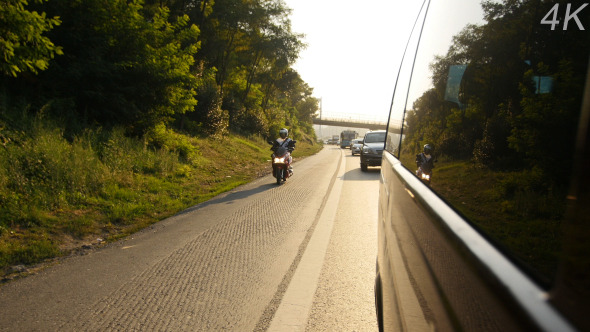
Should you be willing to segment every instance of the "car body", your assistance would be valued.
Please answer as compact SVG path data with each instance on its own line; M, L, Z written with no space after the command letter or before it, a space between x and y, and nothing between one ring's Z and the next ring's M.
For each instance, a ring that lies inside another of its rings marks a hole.
M359 138L352 140L350 147L352 155L359 154L360 154L362 149L363 144L363 140L362 138L358 139Z
M378 322L381 331L590 331L590 178L586 173L590 168L590 95L588 34L580 26L590 27L588 9L583 2L560 3L500 0L491 2L450 0L426 0L418 15L398 72L388 122L388 139L382 159L378 213L378 246L375 293ZM416 177L416 157L426 144L432 145L436 161L429 187Z
M363 145L361 149L360 156L360 166L362 171L367 171L367 166L380 166L381 164L382 156L385 145L386 137L386 131L384 130L366 131L363 141Z

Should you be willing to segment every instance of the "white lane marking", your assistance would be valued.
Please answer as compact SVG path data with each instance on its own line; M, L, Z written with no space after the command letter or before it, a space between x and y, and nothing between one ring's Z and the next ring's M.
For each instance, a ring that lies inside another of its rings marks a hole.
M331 234L340 198L344 172L346 167L346 162L342 157L342 150L340 158L340 166L333 186L312 236L298 266L277 310L269 327L268 331L304 331L306 327L317 286Z

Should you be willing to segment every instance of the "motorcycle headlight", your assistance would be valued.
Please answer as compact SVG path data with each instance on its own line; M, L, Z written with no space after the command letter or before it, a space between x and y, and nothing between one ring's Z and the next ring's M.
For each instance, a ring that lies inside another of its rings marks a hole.
M428 180L430 179L430 175L423 173L422 173L421 177L423 178L421 179Z
M283 163L285 162L285 158L283 157L278 158L278 157L274 159L274 163Z

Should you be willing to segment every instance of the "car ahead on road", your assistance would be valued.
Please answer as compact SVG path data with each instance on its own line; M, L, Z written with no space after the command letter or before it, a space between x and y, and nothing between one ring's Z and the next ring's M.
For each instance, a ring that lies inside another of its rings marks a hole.
M352 140L350 147L352 155L359 154L361 152L363 144L363 140L362 138L360 139L356 139Z
M387 140L382 160L378 212L378 247L375 292L378 323L381 331L590 331L590 175L590 114L589 43L586 29L590 28L589 6L582 2L526 1L499 1L425 0L404 49L404 57L397 73L387 130L398 137ZM436 159L429 187L416 177L417 157L428 143L427 154ZM368 150L369 138L364 139Z
M380 166L381 164L382 156L385 145L386 137L386 130L375 130L366 132L360 154L360 166L362 171L367 171L368 166Z

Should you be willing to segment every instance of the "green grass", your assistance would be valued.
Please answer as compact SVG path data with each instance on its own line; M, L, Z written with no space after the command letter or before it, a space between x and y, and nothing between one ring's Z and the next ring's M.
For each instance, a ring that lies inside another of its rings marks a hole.
M431 187L485 235L495 241L497 245L530 270L540 279L548 282L555 276L560 250L561 221L565 212L565 192L561 189L552 187L538 170L500 171L479 166L470 161L449 160L441 158L433 171ZM405 154L401 156L402 163L411 170L415 170L415 155Z
M31 121L26 132L10 129L0 121L0 223L0 274L10 273L10 266L23 264L30 265L65 254L83 245L95 243L97 238L112 241L128 235L178 212L269 173L269 146L262 138L231 135L220 138L201 138L185 136L162 127L157 128L142 139L127 138L121 129L87 131L75 138L66 141L61 128L41 121ZM299 142L294 157L298 158L314 154L321 149L321 145Z
M536 275L543 279L551 278L556 272L559 253L559 236L561 229L561 222L565 209L565 196L554 193L538 184L538 175L533 171L495 171L477 166L467 161L440 161L433 172L432 188L485 234L496 242L516 259L535 271Z

